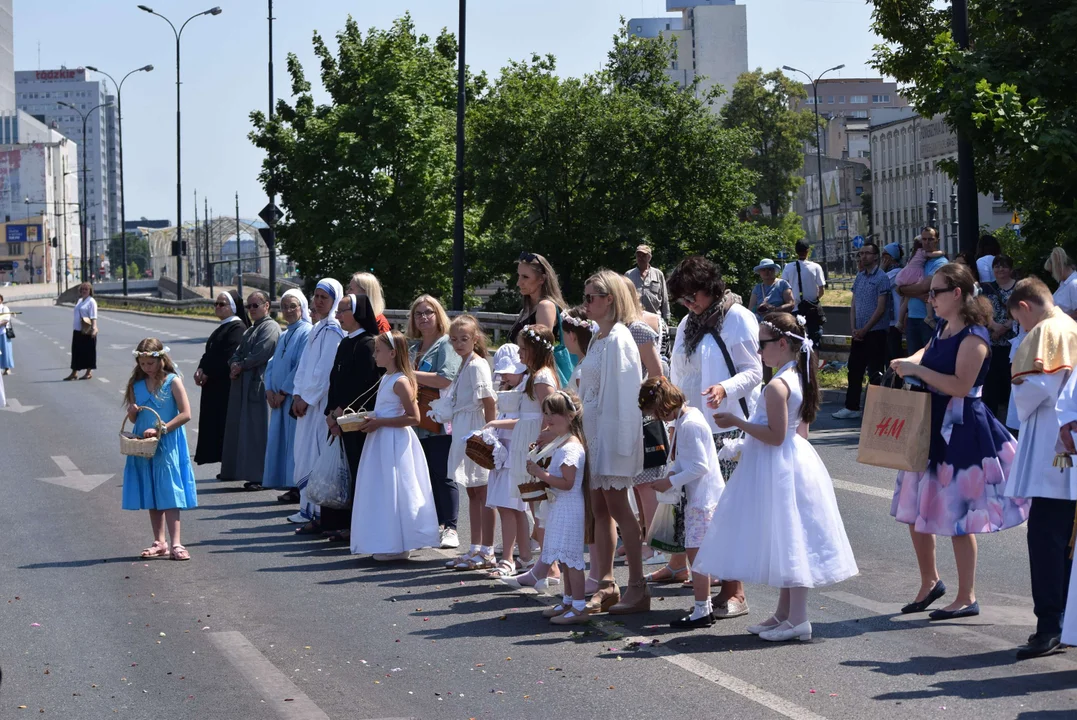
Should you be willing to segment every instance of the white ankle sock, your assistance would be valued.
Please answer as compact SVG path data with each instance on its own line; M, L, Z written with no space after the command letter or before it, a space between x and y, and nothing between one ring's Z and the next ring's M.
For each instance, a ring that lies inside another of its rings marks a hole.
M472 556L478 554L481 547L481 545L477 544L471 544L469 550L469 556Z
M571 604L573 609L577 614L581 613L585 610L586 606L586 600L584 599L576 600L572 599Z
M480 545L479 549L483 557L487 557L493 555L493 546ZM510 551L510 558L511 556L511 549Z
M709 600L702 601L694 601L694 609L689 619L692 620L696 620L706 616L712 611L710 605L711 604Z
M571 595L565 594L562 598L561 605L565 607L570 607L573 603L573 599Z

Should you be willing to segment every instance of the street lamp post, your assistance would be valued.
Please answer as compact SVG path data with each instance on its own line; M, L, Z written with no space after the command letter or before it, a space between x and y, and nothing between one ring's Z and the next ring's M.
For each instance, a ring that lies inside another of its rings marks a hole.
M459 311L464 310L465 243L464 220L464 185L466 86L465 46L466 32L466 0L459 0L459 18L458 41L459 46L458 67L456 147L455 206L453 257L453 309Z
M161 18L167 22L174 32L176 43L176 147L177 165L176 172L177 230L175 251L177 272L177 299L182 301L183 281L182 206L181 154L181 95L180 72L181 64L180 41L182 33L188 23L195 18L205 15L219 15L222 11L220 7L214 7L210 9L196 14L187 19L177 31L175 25L165 16L144 5L137 5L139 9Z
M24 200L26 207L26 215L25 232L28 244L29 246L29 236L30 214L29 206L31 201L28 196ZM28 248L29 284L33 284L32 246Z
M132 74L143 71L148 72L154 70L153 65L146 65L129 72L117 83L111 75L93 66L87 65L86 69L103 74L111 80L117 89L116 97L119 155L119 176L122 249L123 279L123 296L128 297L127 244L125 221L124 167L123 162L122 117L122 84Z
M819 103L818 83L827 73L844 68L844 63L824 71L814 79L806 72L787 65L782 66L783 70L800 73L808 79L813 89L813 105L816 121L817 151L817 166L819 189L820 240L822 244L823 260L823 267L827 268L827 247L825 237L825 204L823 182L821 132L820 119L818 107Z
M85 114L74 105L58 100L58 105L72 109L81 116L82 120L82 201L80 207L81 261L81 282L88 282L88 260L86 212L87 206L87 173L88 169L87 154L87 122L90 115L101 108L111 106L111 102L102 103L94 107Z

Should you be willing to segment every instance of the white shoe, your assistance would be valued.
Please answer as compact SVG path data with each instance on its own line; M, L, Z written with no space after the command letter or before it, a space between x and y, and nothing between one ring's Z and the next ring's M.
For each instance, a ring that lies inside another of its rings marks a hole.
M440 549L454 549L459 547L460 543L457 531L455 529L448 528L441 530L440 539Z
M769 630L777 628L782 623L770 623L772 624L760 623L762 624L751 625L746 628L747 632L756 635ZM773 616L767 620L776 620Z
M311 520L311 519L304 515L300 512L296 512L296 513L288 517L287 521L294 524L305 524Z
M791 640L806 641L810 641L812 630L810 622L806 621L794 627L787 621L783 621L781 624L771 629L762 631L759 635L760 639L776 642L782 642Z
M713 615L719 619L727 619L742 616L748 614L749 608L746 601L741 601L735 598L731 598L723 603L716 603L713 607Z
M560 578L545 578L536 582L534 588L538 593L547 594L552 594L561 584Z
M652 556L643 560L642 564L646 566L669 564L670 556L662 552L655 552Z
M381 562L402 561L410 559L410 551L405 551L400 553L388 554L381 553L379 554L373 554L373 560Z
M858 419L862 417L862 412L858 410L851 410L847 408L843 408L832 414L832 418L841 420L852 419Z
M530 540L530 547L533 555L541 552L541 546L539 542L532 537Z

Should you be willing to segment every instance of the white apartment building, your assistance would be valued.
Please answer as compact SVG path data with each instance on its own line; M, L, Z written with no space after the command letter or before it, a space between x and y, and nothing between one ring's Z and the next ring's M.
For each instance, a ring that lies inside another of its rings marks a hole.
M688 85L696 78L701 78L699 92L706 92L718 84L726 91L711 107L717 113L728 99L739 76L748 70L746 5L736 5L735 0L666 0L666 12L681 12L681 17L635 18L628 21L630 33L643 37L669 37L675 44L676 52L666 73L680 85Z
M102 107L93 112L94 107L114 101L114 96L107 93L104 81L88 80L84 68L62 68L42 71L16 71L15 76L16 102L18 108L82 145L82 113L90 112L86 126L86 217L88 238L95 256L106 255L107 240L119 231L119 187L116 181L118 170L118 130L114 108ZM83 178L81 171L77 179L80 184L78 196L72 202L82 203L81 184ZM63 106L59 102L69 103L80 111Z
M13 0L0 0L0 113L9 114L16 110L15 100L14 77L13 38Z
M870 131L872 170L874 230L876 241L881 245L892 242L901 242L908 253L913 240L928 223L927 205L932 193L938 205L937 225L943 251L952 259L960 250L960 241L951 228L950 196L956 185L939 167L940 160L957 158L957 140L942 116L923 118L907 110L903 112L882 112L873 115ZM991 231L1008 223L1011 218L1011 211L999 195L980 194L978 205L978 224Z

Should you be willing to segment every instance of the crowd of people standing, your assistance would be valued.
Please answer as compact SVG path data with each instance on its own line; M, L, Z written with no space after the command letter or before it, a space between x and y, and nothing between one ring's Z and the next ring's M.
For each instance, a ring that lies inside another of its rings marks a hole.
M296 534L320 535L381 561L404 561L423 546L459 549L448 570L484 573L514 587L561 588L561 601L544 614L556 625L583 623L596 613L631 614L650 610L650 584L691 582L695 606L673 626L692 629L750 612L744 584L766 584L782 589L774 615L748 629L765 640L809 639L808 591L858 574L827 470L806 437L820 406L817 315L826 280L803 247L786 269L764 259L748 303L727 288L718 265L700 256L686 258L666 276L650 265L650 248L641 245L629 274L600 270L586 280L581 306L566 304L553 266L539 253L521 253L515 270L523 304L507 343L491 354L480 321L467 313L451 319L435 296L421 295L410 305L405 335L387 328L380 283L366 272L353 277L347 291L332 277L318 282L311 301L291 290L280 301L285 330L270 318L265 294L219 294L214 306L221 324L210 337L194 378L203 391L197 463L221 462L220 480L242 482L247 490L284 489L280 502L298 502ZM1011 260L997 251L991 259L992 280L982 280L976 263L946 263L929 228L904 273L900 245L862 247L850 314L853 330L849 393L841 417L858 417L863 372L876 381L885 367L932 392L932 433L928 470L897 475L891 514L909 527L921 583L904 612L923 612L948 592L935 564L935 536L952 537L959 587L952 603L931 613L934 620L978 615L975 587L976 534L1001 531L1030 520L1029 543L1054 559L1033 569L1033 592L1043 627L1022 652L1031 657L1059 634L1070 569L1057 556L1063 516L1077 505L1077 477L1045 490L1033 480L1047 451L1026 451L986 402L985 382L1012 368L1019 436L1058 437L1060 425L1040 415L1037 430L1026 429L1031 409L1060 398L1077 352L1077 327L1063 302L1077 284L1073 263L1062 252L1048 263L1063 286L1054 298L1037 279L1014 281ZM306 490L334 452L346 459L348 504L318 507ZM1016 328L1057 351L1050 391L1029 395L1033 375L1053 372L1000 348L1022 344ZM669 344L669 298L687 311ZM457 530L461 498L466 496L470 536L464 545ZM613 579L614 560L623 552L629 576L624 589ZM644 575L644 558L664 549L662 569ZM349 432L336 420L359 412L358 432ZM490 448L490 466L473 452L475 442ZM157 536L147 558L168 551ZM1037 322L1047 318L1052 334L1045 340ZM497 517L502 525L501 548L494 547Z

